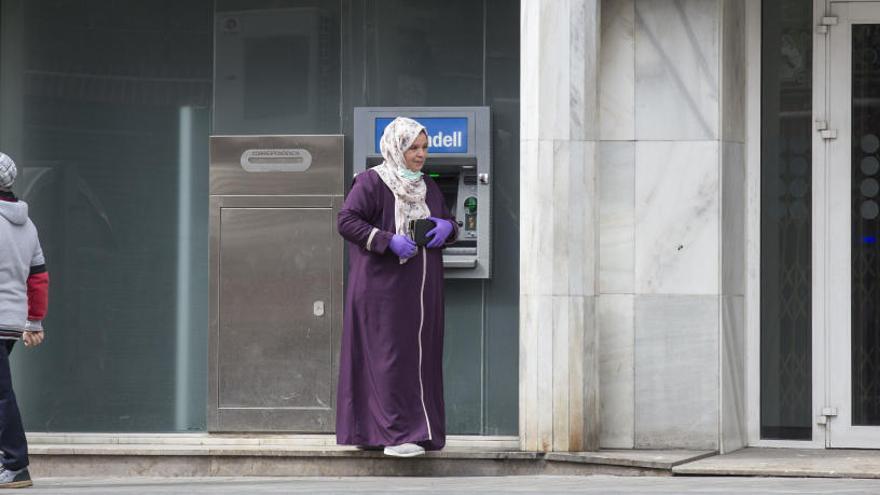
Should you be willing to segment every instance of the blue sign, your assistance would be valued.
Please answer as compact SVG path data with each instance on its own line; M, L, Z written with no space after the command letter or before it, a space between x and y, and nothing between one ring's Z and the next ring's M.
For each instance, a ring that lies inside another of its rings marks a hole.
M463 117L427 117L425 118L413 118L425 127L428 131L429 153L466 153L468 149L468 119ZM385 129L394 118L375 118L375 153L380 153L380 141Z

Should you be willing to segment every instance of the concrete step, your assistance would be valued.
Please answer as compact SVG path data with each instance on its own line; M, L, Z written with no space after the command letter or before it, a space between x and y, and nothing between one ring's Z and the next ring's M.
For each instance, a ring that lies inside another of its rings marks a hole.
M39 477L82 477L145 476L149 477L256 476L495 476L549 474L578 475L600 474L669 476L674 466L713 454L701 451L669 451L609 450L591 453L554 453L520 452L518 437L448 436L445 450L410 459L391 458L374 451L363 451L347 446L336 445L334 435L178 433L155 434L87 433L33 433L29 433L32 472Z
M552 462L562 462L629 467L660 470L671 472L674 467L715 455L714 451L662 450L602 450L598 452L566 453L549 453L545 455L545 460Z
M557 475L583 475L604 474L630 476L670 476L674 464L709 454L704 452L665 452L625 451L573 454L569 455L511 451L493 451L471 448L450 448L409 459L390 458L376 451L362 451L344 447L333 447L313 449L293 449L280 445L215 445L131 444L38 444L31 445L31 471L36 477L117 476L201 477L208 476L500 476L550 474Z
M49 445L32 448L31 469L34 476L48 477L95 476L157 476L161 477L252 476L445 476L455 475L476 476L499 476L519 474L537 474L540 454L516 452L474 452L453 450L429 453L422 457L406 459L389 458L381 453L347 450L292 450L281 448L235 446L227 448L215 446L200 448L192 446L158 445L125 446L79 445L74 447Z

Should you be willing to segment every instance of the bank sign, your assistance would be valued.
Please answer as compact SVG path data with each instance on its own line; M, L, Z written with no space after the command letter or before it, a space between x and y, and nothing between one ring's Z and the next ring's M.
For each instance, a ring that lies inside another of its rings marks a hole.
M429 153L466 153L468 149L468 119L463 117L427 117L423 118L412 117L427 129L429 142ZM392 122L394 118L375 118L375 153L380 153L380 141L386 127Z

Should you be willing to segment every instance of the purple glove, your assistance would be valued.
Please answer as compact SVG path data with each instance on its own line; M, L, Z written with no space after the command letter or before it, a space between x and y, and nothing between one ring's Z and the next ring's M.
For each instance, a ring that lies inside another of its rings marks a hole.
M443 246L447 239L453 231L453 227L451 221L435 217L429 217L429 220L432 220L436 226L425 235L431 239L426 246L429 248L437 248Z
M396 233L392 238L389 245L392 251L400 258L406 259L411 257L416 254L417 247L414 241L405 236Z

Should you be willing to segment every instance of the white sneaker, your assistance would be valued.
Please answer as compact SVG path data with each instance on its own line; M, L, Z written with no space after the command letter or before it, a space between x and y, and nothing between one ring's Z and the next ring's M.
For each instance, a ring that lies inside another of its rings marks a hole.
M3 468L0 472L0 489L5 488L21 488L33 486L27 467L14 471Z
M406 443L396 446L388 446L384 448L384 454L390 456L399 457L403 457L407 458L422 455L426 452L421 446L411 443Z

